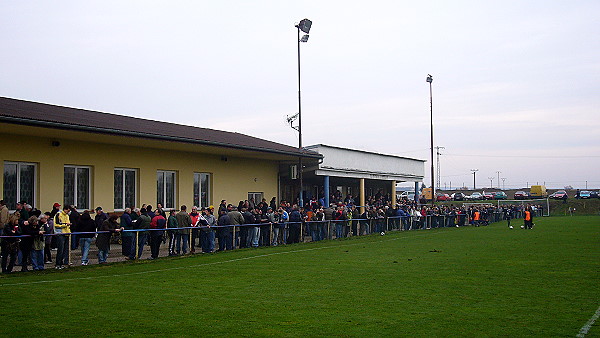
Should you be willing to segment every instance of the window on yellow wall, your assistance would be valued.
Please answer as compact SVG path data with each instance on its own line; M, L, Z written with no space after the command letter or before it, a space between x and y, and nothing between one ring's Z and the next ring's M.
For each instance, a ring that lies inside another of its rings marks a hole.
M123 210L126 208L135 208L137 204L137 169L115 168L114 171L114 210Z
M207 207L211 205L210 194L210 189L211 173L194 173L194 205L200 207Z
M37 181L37 167L35 163L14 162L8 162L4 162L3 185L3 198L7 206L11 210L15 210L17 202L25 201L35 208L37 187L36 183Z
M91 189L90 174L91 168L87 166L78 166L66 165L64 168L64 197L63 204L75 206L78 209L91 209L90 201Z
M157 173L157 205L158 203L162 204L163 208L170 209L176 208L175 204L176 204L175 198L176 188L176 171L168 171L158 170Z
M264 194L263 192L249 192L248 195L248 201L250 201L254 203L254 205L257 205L262 201Z

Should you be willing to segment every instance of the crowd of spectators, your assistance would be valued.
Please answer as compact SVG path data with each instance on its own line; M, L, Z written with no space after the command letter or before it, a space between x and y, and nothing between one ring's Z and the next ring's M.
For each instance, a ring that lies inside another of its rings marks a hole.
M112 244L120 243L121 253L127 260L142 259L145 245L150 246L150 259L158 259L162 244L168 245L167 256L175 256L195 253L198 247L200 253L209 253L237 248L252 248L364 235L389 231L423 230L442 227L483 226L506 219L510 228L512 219L524 218L524 229L533 227L533 217L541 212L541 206L480 204L476 205L420 205L414 201L401 200L393 206L389 195L379 194L367 197L366 206L358 206L352 195L344 196L336 193L331 196L331 205L325 206L324 198L310 199L302 207L282 200L278 205L274 197L269 203L264 199L256 204L253 200L240 201L237 206L222 200L216 211L213 206L199 208L194 206L188 214L187 206L182 205L179 210L165 210L159 203L155 209L148 204L138 208L126 208L122 214L106 214L101 207L80 213L74 206L63 206L56 202L50 211L44 213L31 207L26 201L18 203L14 212L9 213L4 201L0 201L1 264L3 273L11 273L15 266L21 266L21 271L40 270L53 263L56 270L72 265L70 253L76 250L81 252L81 265L88 265L91 245L96 244L98 264L107 263ZM57 251L53 262L52 255L53 249Z

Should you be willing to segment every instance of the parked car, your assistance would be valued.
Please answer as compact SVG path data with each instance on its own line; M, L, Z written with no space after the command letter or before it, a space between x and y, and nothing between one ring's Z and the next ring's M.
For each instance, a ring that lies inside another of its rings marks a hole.
M454 201L462 201L466 199L466 195L461 192L457 192L453 194L451 196Z
M567 199L568 197L568 195L566 191L564 190L560 190L553 193L549 196L549 198L554 199Z
M470 200L481 200L483 199L483 195L481 193L477 192L473 192L471 195L467 196L467 199Z
M592 191L591 194L591 198L600 198L600 192L598 191Z
M508 198L508 197L505 192L499 191L501 192L495 192L494 195L494 199L499 200L503 200Z
M439 201L446 201L451 200L450 196L448 194L442 193L437 193L436 196L436 200Z
M529 194L527 192L523 191L516 191L514 194L513 198L516 200L522 200L527 199L529 198Z
M587 199L591 198L591 192L586 190L582 190L584 191L580 191L579 196L579 198L583 199Z
M483 198L486 200L490 200L494 199L494 194L496 193L490 192L483 192Z

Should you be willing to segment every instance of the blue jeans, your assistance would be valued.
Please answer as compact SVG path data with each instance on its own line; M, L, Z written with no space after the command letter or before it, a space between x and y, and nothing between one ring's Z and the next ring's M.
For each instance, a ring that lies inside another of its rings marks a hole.
M79 236L77 235L71 235L71 250L76 250L78 246L79 242Z
M343 222L336 222L335 224L336 234L336 238L338 239L344 237L343 234Z
M328 222L324 222L326 223L319 223L318 226L318 232L320 232L319 236L320 240L328 239Z
M79 238L82 255L82 264L86 264L89 262L88 257L90 247L92 242L92 238Z
M271 245L273 246L277 246L279 242L279 239L278 239L280 231L280 227L278 224L274 224L273 227L273 239Z
M57 238L57 249L56 258L55 260L56 266L61 266L70 264L69 263L69 251L68 253L69 245L69 237L66 233L65 235L60 235L56 236Z
M247 242L247 247L258 247L259 238L260 234L260 228L258 227L249 227L248 229Z
M311 233L312 241L319 241L321 240L320 236L320 232L318 228L318 225L310 225L311 227Z
M138 244L137 242L138 248L138 259L142 257L143 250L144 246L146 243L148 234L144 232L139 232L138 239Z
M106 263L108 256L108 250L103 250L99 249L98 254L98 260L99 264L104 263Z
M32 250L31 255L33 270L43 270L44 268L44 251L43 249L41 250Z
M185 254L188 252L189 233L177 233L175 238L176 244L176 253L179 254L182 252Z

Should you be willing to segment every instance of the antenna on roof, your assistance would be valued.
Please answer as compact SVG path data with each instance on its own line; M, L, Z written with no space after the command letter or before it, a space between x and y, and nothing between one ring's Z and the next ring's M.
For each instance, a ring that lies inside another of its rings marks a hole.
M297 113L291 116L287 115L286 118L287 123L289 123L291 128L297 131L299 130L299 126L298 125L294 126L293 123L298 119L299 115L299 113Z

